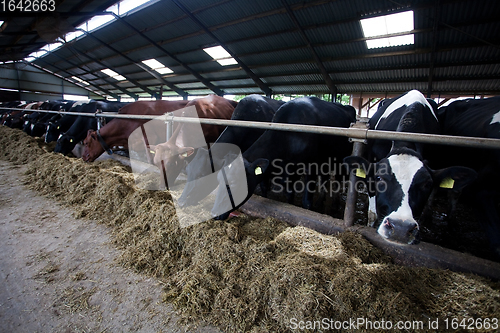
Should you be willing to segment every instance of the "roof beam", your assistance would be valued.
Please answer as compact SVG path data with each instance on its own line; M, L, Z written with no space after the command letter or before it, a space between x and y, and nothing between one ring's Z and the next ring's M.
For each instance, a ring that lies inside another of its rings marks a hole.
M139 35L145 39L154 46L171 58L184 68L186 70L194 76L208 88L218 95L223 97L224 92L215 86L208 80L200 75L199 73L195 71L171 53L140 31L132 25L116 14L112 13L116 19L134 31Z
M36 68L45 72L51 75L55 76L59 78L75 85L76 85L76 84L68 79L69 78L60 77L51 72L44 68L36 64L34 64L32 63L31 65ZM80 87L94 94L99 95L99 94L92 90L87 87L81 86L78 85ZM101 91L104 91L102 88ZM111 92L110 95L112 95Z
M118 99L120 97L119 96L88 81L89 85L90 85L94 87L98 90L100 90L107 94L108 94L113 97ZM47 62L40 58L36 59L40 61L41 61L52 67L56 68L59 71L61 71L71 76L76 76L68 71L57 66L53 64ZM120 90L133 98L137 99L136 95L130 93L124 89L123 89L112 82L108 82L108 80L103 80L107 83L115 87L115 88ZM69 61L66 61L70 64L83 71L87 74L93 75L97 78L102 79L94 73L90 72L79 66L75 66L74 64ZM53 54L57 57L62 59L62 57L56 54ZM77 50L74 51L78 52Z
M270 88L256 75L251 71L249 67L245 64L232 52L231 52L219 38L213 34L211 30L209 29L200 21L183 5L177 0L172 0L185 14L189 16L189 18L193 21L204 30L206 34L210 36L211 38L217 42L230 54L232 58L236 60L241 67L267 96L271 96L272 92Z
M108 81L107 79L100 77L94 73L88 71L81 67L82 66L75 65L68 60L64 58L66 62L70 63L73 66L82 70L87 74L91 74L100 79L111 85L117 89L123 92L131 97L138 100L138 96L130 92L129 92L123 88L119 87L116 83ZM102 66L102 67L106 67L105 65L98 60L93 58L85 53L81 52L73 46L69 46L73 51ZM55 53L54 53L57 57L61 58L63 58ZM51 65L57 68L54 64L49 64ZM68 73L70 72L64 71Z
M303 40L306 44L307 47L310 51L316 64L319 69L324 80L329 89L330 93L334 96L334 101L336 101L337 88L328 73L319 56L314 48L311 43L309 39L300 25L300 23L291 9L286 0L280 0L285 8L288 15L297 29Z
M82 29L78 29L86 34L86 36L89 36L103 45L107 46L109 49L125 58L128 61L136 65L145 71L149 73L178 94L183 97L187 97L188 93L169 82L165 80L151 71L147 67L137 63L132 59L115 48L107 44L103 41L92 34ZM151 95L157 97L157 93L142 85L135 80L127 78L128 81L139 87ZM109 67L108 65L103 67Z

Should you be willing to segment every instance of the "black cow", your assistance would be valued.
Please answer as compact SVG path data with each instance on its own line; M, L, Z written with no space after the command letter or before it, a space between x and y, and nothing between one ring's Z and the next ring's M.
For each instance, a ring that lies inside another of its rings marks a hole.
M492 251L500 259L500 220L497 207L500 197L500 149L486 149L444 146L437 146L436 151L436 157L429 160L439 167L443 167L451 165L462 165L474 169L478 174L477 180L464 189L461 199L474 207L479 221L488 237ZM456 101L445 107L440 108L438 116L440 121L443 134L448 135L478 137L500 139L500 97L484 99L469 99Z
M186 168L188 182L186 184L178 203L181 207L188 205L194 205L204 198L217 187L218 183L215 177L205 178L215 170L220 170L224 162L224 157L228 152L228 146L219 144L231 144L237 146L241 152L245 151L263 134L265 130L252 128L228 126L219 137L209 151L203 148L198 149L196 155ZM276 111L284 102L257 95L250 95L241 100L235 109L231 118L233 120L256 121L267 122L271 122ZM203 181L202 185L199 184L198 180Z
M419 225L417 221L435 185L440 185L444 179L453 179L455 189L462 188L475 178L474 170L462 167L452 167L440 170L431 170L423 159L427 151L432 148L422 144L403 141L374 140L369 142L368 149L369 160L375 158L379 162L371 163L364 158L351 156L344 160L354 169L359 170L359 174L366 182L370 198L369 216L375 220L378 233L386 239L402 243L412 244L418 242ZM396 98L384 100L380 105L376 113L369 121L370 129L389 131L419 133L438 134L440 130L436 113L437 109L435 103L429 102L419 91L413 90Z
M231 158L225 158L225 166L218 175L219 185L212 215L220 215L216 217L222 219L227 218L229 212L237 208L247 201L253 193L256 187L260 183L271 173L276 176L275 171L282 165L297 165L307 163L314 163L318 164L333 160L340 160L351 153L352 146L345 137L285 131L266 130L254 144L243 153L244 170L239 169L238 164L232 165ZM304 97L287 102L278 109L273 119L274 123L300 124L348 128L355 120L355 112L354 108L336 103L327 102L314 97ZM234 189L240 189L242 185L248 189L246 197L242 198L241 203L233 205ZM310 198L306 185L303 200L303 206L310 206ZM240 184L243 178L246 174L246 184ZM227 188L232 189L230 196Z
M78 116L69 129L59 137L54 151L66 155L71 152L80 141L84 140L87 135L88 129L97 130L97 121L95 117L85 116ZM99 109L105 112L117 111L128 103L119 102L99 101L91 100L89 101L82 101L79 112L86 113L95 113Z

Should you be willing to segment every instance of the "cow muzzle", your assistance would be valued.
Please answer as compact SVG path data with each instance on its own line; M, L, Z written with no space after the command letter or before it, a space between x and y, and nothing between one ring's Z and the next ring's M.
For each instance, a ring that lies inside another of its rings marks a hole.
M393 241L398 243L409 244L414 244L418 242L419 226L415 221L411 220L393 219L395 218L386 217L382 222L377 231L380 235L388 240Z

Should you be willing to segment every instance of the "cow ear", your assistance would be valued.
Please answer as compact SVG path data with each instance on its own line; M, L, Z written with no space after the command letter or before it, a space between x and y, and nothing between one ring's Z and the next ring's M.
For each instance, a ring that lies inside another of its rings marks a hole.
M354 172L358 179L366 185L371 197L376 194L372 188L374 187L367 185L372 183L375 178L375 174L374 173L375 167L371 166L373 165L365 159L361 157L355 156L351 156L344 158L344 167L347 167L348 171L348 175Z
M349 174L352 172L356 172L356 175L360 178L374 177L371 165L372 164L365 159L361 157L355 156L350 156L345 158L344 157L343 163L344 161L344 166L347 167Z
M431 174L435 185L447 189L451 189L459 191L477 179L477 173L473 170L466 167L454 166L443 169L437 170L431 170Z
M183 159L184 159L190 156L194 153L194 148L190 147L184 147L179 154L180 158Z
M248 170L257 176L259 176L265 173L269 165L269 160L261 158L260 158L251 163L251 164Z

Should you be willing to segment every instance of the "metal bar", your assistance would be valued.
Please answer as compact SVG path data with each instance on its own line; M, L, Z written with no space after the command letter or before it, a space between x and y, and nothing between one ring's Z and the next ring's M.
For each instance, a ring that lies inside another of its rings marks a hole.
M344 212L344 223L346 227L350 227L354 225L355 219L356 203L358 190L354 187L357 182L356 175L355 173L351 173L349 177L349 186L347 194L345 207ZM362 157L366 141L357 139L358 140L354 140L350 139L350 141L354 141L353 148L351 156L355 156ZM368 124L368 118L362 118L354 124L351 125L351 128L367 129L369 125Z
M167 121L166 124L166 140L169 141L172 136L173 132L173 121ZM168 113L169 117L170 116L174 115L172 113Z
M429 134L418 133L398 132L363 129L305 125L295 124L229 120L219 119L193 118L166 116L141 115L119 114L108 112L102 114L66 112L43 110L35 110L38 112L42 112L88 116L143 120L151 120L160 118L164 121L173 121L183 123L196 123L227 126L232 126L298 132L318 134L335 135L364 140L374 139L389 140L403 140L407 141L425 143L462 146L467 147L500 149L500 139L496 139L472 137ZM23 109L1 108L8 109L26 111Z

